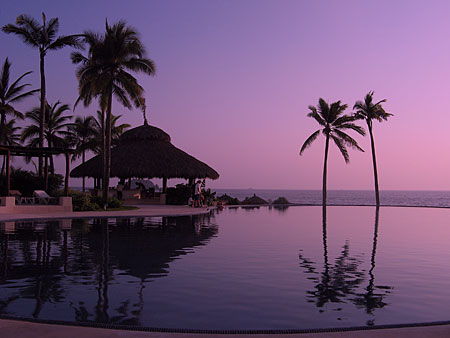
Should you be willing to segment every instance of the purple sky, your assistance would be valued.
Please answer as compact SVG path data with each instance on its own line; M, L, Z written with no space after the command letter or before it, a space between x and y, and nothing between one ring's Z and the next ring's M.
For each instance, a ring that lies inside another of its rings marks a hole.
M105 17L112 23L122 18L140 32L149 56L157 64L157 77L138 77L146 92L150 123L169 133L175 145L215 168L222 175L218 180L207 183L213 188L321 189L324 143L320 138L301 158L298 154L302 142L318 127L314 120L306 117L309 105L316 104L320 96L329 102L340 100L351 107L369 91L374 90L376 100L386 98L385 108L395 115L388 121L374 126L381 189L418 190L450 190L450 135L448 128L450 121L448 102L450 95L450 1L343 1L252 1L248 0L162 1L82 1L77 2L55 1L6 1L0 8L0 24L12 23L19 14L26 13L40 20L42 10L50 18L57 16L60 21L60 34L73 34L88 30L103 32ZM346 165L334 144L330 149L328 185L329 189L373 189L373 178L369 139L356 136L366 153L350 152L350 164ZM77 97L75 70L69 59L70 49L50 53L46 59L47 93L50 104L58 100L73 105ZM16 36L0 33L0 59L2 63L7 55L12 63L12 79L29 70L35 71L28 79L36 89L39 85L39 59L37 51L23 44ZM116 103L112 109L123 116L122 121L135 126L143 123L140 111L128 111ZM90 108L77 107L75 115L94 114L97 108L94 103ZM38 104L38 96L17 107L26 110Z

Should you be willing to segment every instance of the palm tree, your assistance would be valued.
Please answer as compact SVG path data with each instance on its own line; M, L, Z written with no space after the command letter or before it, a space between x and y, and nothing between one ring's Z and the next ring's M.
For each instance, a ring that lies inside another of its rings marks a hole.
M309 147L318 136L321 130L326 139L325 148L325 153L323 173L323 206L325 206L327 193L326 189L327 179L327 163L330 137L332 139L340 151L346 163L349 163L349 156L346 146L362 151L357 142L350 136L343 131L350 129L356 131L358 134L365 135L364 129L351 122L357 120L357 117L352 115L344 115L344 112L347 107L346 103L342 105L340 100L329 105L324 99L320 98L317 108L314 106L309 106L310 112L307 116L315 119L319 124L323 128L316 131L305 141L300 150L300 156Z
M20 135L18 132L21 128L15 126L15 120L9 120L3 127L3 134L1 138L0 139L0 144L7 145L19 145L20 139ZM5 174L4 173L5 168L6 164L6 155L4 155L3 158L3 162L1 171L1 175Z
M72 161L76 160L77 158L82 157L82 163L86 162L85 161L85 153L89 150L93 150L93 142L96 135L95 120L93 116L89 116L85 117L77 117L74 123L70 124L68 128L69 134L66 139L69 144L75 148L75 153L73 154ZM82 191L85 192L85 177L83 177L83 187Z
M5 144L3 142L5 135L6 116L9 115L17 119L23 119L23 114L15 109L11 104L20 102L23 99L32 95L40 89L37 89L24 92L25 88L31 84L20 84L20 81L32 72L28 72L24 73L9 86L10 69L11 65L7 58L6 58L0 73L0 144Z
M97 154L102 154L102 135L104 135L104 131L105 121L104 115L99 109L97 112L97 118L94 118L94 128L96 133L96 137L94 140L94 144L93 151ZM118 121L123 115L111 115L111 145L114 146L118 144L120 137L125 130L130 127L130 124L124 123L118 125Z
M138 34L134 29L126 25L125 21L120 21L111 26L106 22L106 31L104 35L100 35L87 31L84 36L85 41L89 46L88 57L76 52L71 55L73 63L80 64L76 72L79 83L79 99L87 106L95 96L100 99L100 108L106 113L105 128L105 161L103 187L103 198L106 206L111 164L111 127L112 105L113 96L126 108L131 109L133 105L140 108L143 104L143 98L144 90L137 81L128 71L144 73L150 75L155 75L155 66L152 60L146 58L146 53Z
M56 37L59 27L59 23L58 18L52 18L47 23L45 14L42 13L43 24L41 25L33 18L24 14L20 15L16 18L16 24L7 24L2 27L3 32L8 34L12 33L20 37L24 43L39 50L40 59L41 93L40 111L41 115L39 122L40 129L39 132L39 146L43 148L44 144L45 123L46 119L46 97L45 74L44 60L48 51L61 49L67 46L75 47L79 47L79 37L75 35L62 36ZM39 166L39 175L42 176L42 160L40 157Z
M46 127L44 135L49 148L60 147L64 147L68 144L65 139L69 133L66 129L71 125L70 121L72 116L63 114L71 108L67 104L63 104L59 101L51 106L48 103L46 110L49 112L46 115ZM33 122L24 129L21 138L22 143L23 142L29 139L28 146L33 147L40 147L40 121L41 113L39 107L37 107L26 113L25 117ZM54 166L53 155L50 155L50 170L51 174L54 174Z
M366 120L368 128L370 137L372 154L375 188L376 200L376 205L379 206L380 204L379 191L378 178L377 167L373 134L373 129L372 120L374 119L380 122L387 119L388 117L393 115L385 111L381 104L387 101L384 99L376 103L373 103L373 98L374 92L372 91L365 96L364 101L357 101L352 109L356 109L355 116L359 119Z

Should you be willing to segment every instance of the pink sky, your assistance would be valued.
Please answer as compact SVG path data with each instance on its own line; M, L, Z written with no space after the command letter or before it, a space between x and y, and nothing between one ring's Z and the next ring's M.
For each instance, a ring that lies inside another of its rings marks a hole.
M213 188L321 189L324 143L321 138L301 157L297 154L303 142L318 126L314 120L306 117L309 105L316 105L319 97L332 102L340 99L351 107L369 91L375 90L375 99L388 99L385 108L395 115L388 121L374 126L381 189L416 190L450 190L450 135L448 128L450 121L448 102L450 95L450 3L446 1L259 1L217 1L131 1L82 1L75 2L31 1L5 2L0 10L0 24L12 23L19 14L26 13L38 19L43 10L49 18L57 16L60 21L60 34L75 34L86 30L103 31L105 18L112 22L123 18L140 32L149 56L157 65L157 77L138 77L145 90L149 108L149 122L169 133L175 145L215 168L221 175L219 180L207 183ZM369 139L356 136L366 153L350 152L350 164L346 165L334 145L330 150L328 185L329 189L373 189L373 178ZM73 105L77 97L75 70L69 59L70 49L49 53L46 64L48 102L53 103L58 100ZM36 89L39 85L39 60L37 51L25 46L16 36L0 33L0 62L8 56L12 64L12 79L29 70L35 71L28 79ZM143 122L140 111L128 111L116 103L113 111L123 115L122 121L137 126ZM77 107L74 115L95 114L97 107L93 104L90 108ZM26 110L38 104L38 96L21 104L18 108Z

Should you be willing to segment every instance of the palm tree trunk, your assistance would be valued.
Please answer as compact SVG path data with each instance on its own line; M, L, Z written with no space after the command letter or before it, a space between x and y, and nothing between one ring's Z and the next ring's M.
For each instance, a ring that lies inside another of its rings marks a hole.
M5 171L6 161L6 156L8 155L4 155L3 158L3 160L1 172L1 176L3 176Z
M4 132L4 127L6 123L6 115L3 111L1 114L0 129L0 144L6 143L6 141L3 136Z
M53 154L50 154L50 172L53 176L55 172L54 171L54 163ZM49 140L48 145L49 149L52 149L52 144Z
M85 192L85 176L83 176L82 181L82 192ZM85 152L83 149L82 156L82 162L84 165L85 161Z
M101 120L101 130L102 136L101 134L102 140L101 148L102 166L102 170L103 174L101 178L99 178L99 188L101 185L103 191L104 180L104 176L106 165L106 143L105 124L105 111L102 107Z
M370 136L372 155L373 163L374 177L375 187L376 201L376 205L379 206L380 205L379 190L378 180L377 167L375 151L374 138L373 139L372 125L368 123L368 127Z
M326 207L327 193L327 161L328 157L329 141L329 137L328 133L326 137L325 154L324 160L323 177L323 199L322 203L323 207Z
M108 102L106 118L106 138L105 136L106 142L105 141L106 164L104 174L103 199L105 207L107 205L108 195L108 190L110 177L111 165L111 122L112 100L112 87L108 94Z
M45 78L44 59L44 55L45 57L44 51L40 51L40 64L41 86L41 99L40 106L41 116L40 125L39 146L42 148L44 145L45 121L45 118L46 114L45 109L46 109L45 105L46 99ZM39 157L39 176L42 177L43 173L43 161L42 157Z

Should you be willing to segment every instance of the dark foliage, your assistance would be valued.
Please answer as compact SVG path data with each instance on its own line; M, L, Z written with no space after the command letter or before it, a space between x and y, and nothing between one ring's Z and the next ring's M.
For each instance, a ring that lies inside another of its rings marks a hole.
M22 196L32 196L35 190L44 190L44 178L41 178L32 172L20 169L12 169L10 178L11 190L17 190L21 192ZM47 193L52 196L56 195L58 190L61 189L63 181L63 176L58 174L53 175L49 175L48 180L48 186ZM0 176L0 194L4 196L6 193L6 176Z
M289 201L284 197L281 197L277 198L274 202L273 200L273 204L289 204Z
M174 188L172 187L167 189L166 202L166 204L173 205L184 205L188 204L188 200L189 198L192 194L192 189L189 185L185 184L179 184Z

